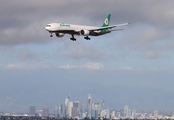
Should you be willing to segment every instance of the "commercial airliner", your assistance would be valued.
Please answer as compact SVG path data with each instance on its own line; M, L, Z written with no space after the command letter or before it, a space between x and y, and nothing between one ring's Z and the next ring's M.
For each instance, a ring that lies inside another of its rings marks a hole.
M89 36L98 36L103 35L109 33L113 31L117 31L122 30L124 29L116 29L110 30L113 28L121 26L127 25L130 23L126 23L115 25L109 26L111 14L108 14L108 15L105 20L101 27L89 26L78 25L62 23L51 23L46 25L45 29L50 33L50 37L53 37L53 33L55 33L55 36L59 37L59 38L64 36L65 34L69 34L73 37L69 38L71 39L69 40L76 41L76 38L74 38L74 35L83 36L84 36L84 39L89 40L90 40Z

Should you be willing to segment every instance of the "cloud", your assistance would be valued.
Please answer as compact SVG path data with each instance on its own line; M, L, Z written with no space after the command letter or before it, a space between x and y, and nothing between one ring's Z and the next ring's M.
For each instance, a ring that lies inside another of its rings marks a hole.
M162 68L155 67L151 67L150 70L153 71L169 71L169 70Z
M121 70L125 70L130 71L135 70L131 67L127 66L121 66L123 67L118 67L115 69Z
M4 69L16 69L29 70L44 69L46 69L50 67L50 66L45 64L45 63L42 62L33 64L28 64L24 62L18 62L14 63L10 63L5 65L1 64L0 67Z
M104 69L104 66L100 63L87 63L83 65L72 65L68 64L60 66L57 68L70 69L78 69L76 68L85 69L91 69L100 70Z
M119 54L124 54L129 57L135 55L137 56L135 57L141 57L149 59L168 57L165 53L174 49L174 43L172 39L174 36L173 36L171 31L165 32L167 31L157 29L156 27L143 25L141 26L137 25L133 26L130 25L131 28L127 28L123 33L119 33L120 35L119 37L118 35L117 41L111 41L109 44L114 50L119 51ZM125 35L126 33L126 37Z

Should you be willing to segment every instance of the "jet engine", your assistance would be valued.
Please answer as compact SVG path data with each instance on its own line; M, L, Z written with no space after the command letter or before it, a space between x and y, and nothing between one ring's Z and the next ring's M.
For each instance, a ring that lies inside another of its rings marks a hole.
M81 29L80 34L84 36L88 36L90 32L89 30L82 30Z
M59 38L64 36L64 33L55 33L56 36L59 37Z

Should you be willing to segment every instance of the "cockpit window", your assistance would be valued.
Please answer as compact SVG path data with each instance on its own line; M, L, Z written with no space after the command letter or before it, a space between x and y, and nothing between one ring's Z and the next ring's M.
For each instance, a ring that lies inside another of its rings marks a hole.
M46 27L51 27L51 25L46 25Z

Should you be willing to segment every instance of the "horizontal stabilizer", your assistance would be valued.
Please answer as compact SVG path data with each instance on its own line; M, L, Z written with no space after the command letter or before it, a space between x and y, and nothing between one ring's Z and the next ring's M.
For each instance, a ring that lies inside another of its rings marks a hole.
M117 29L113 30L109 30L112 31L116 31L125 30L123 29Z

